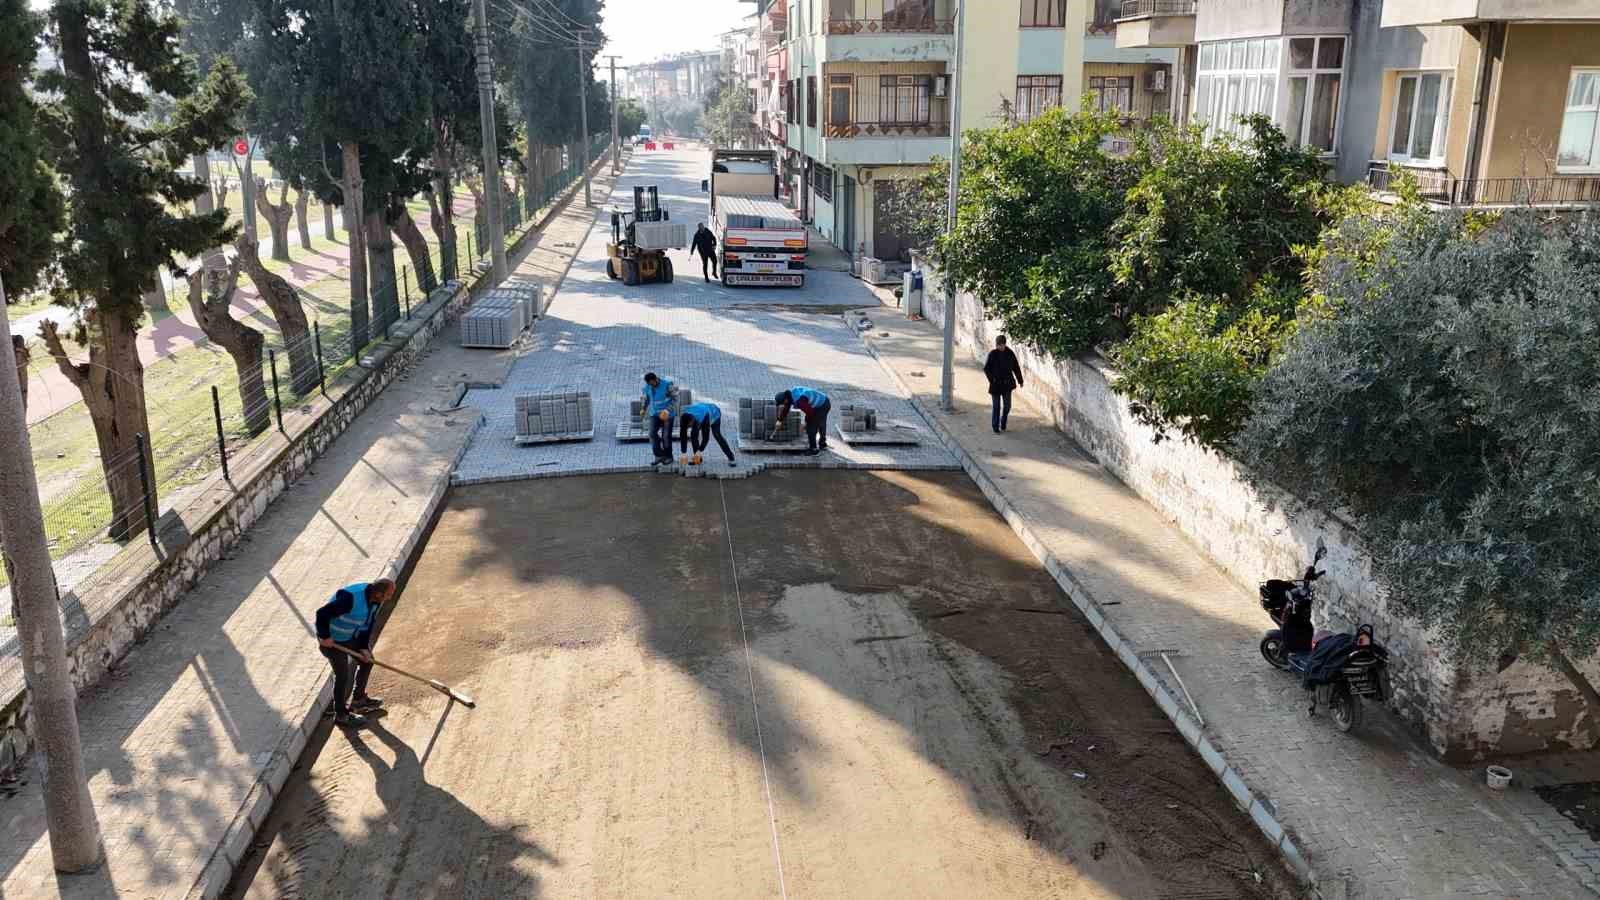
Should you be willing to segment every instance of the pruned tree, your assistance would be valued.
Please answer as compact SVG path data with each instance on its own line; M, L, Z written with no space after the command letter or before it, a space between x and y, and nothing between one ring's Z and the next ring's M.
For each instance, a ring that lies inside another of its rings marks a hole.
M207 191L204 183L179 172L178 164L237 133L239 113L250 93L232 63L219 59L202 82L191 59L181 51L177 18L159 11L150 0L64 0L51 7L63 69L39 76L49 113L50 157L70 183L68 235L61 252L62 279L55 289L56 302L73 307L77 315L74 338L88 349L88 362L73 361L52 322L41 331L44 343L62 373L80 392L91 417L102 461L127 459L136 447L136 435L149 433L137 334L145 313L143 295L157 279L160 267L179 270L178 257L195 258L233 235L223 211L203 215L181 211ZM146 526L137 466L108 468L107 486L112 502L111 537L124 540ZM164 95L174 102L174 114L152 124L147 115L153 95ZM146 443L146 464L153 462Z
M208 339L228 352L235 365L242 416L247 432L252 436L263 431L270 425L270 408L263 375L263 336L258 330L233 317L231 311L240 271L240 259L236 257L223 269L198 267L187 276L187 300L190 311Z
M299 294L284 278L268 270L261 262L257 245L242 234L236 243L237 259L276 321L289 358L291 385L295 394L304 396L318 385L319 378L314 341Z
M419 289L425 294L431 292L439 285L432 265L431 252L425 237L403 202L394 205L391 212L392 230L406 248Z
M272 242L272 259L281 262L291 262L288 246L289 226L294 211L288 202L289 183L285 179L281 184L278 201L275 205L269 198L269 190L266 180L257 176L255 196L257 208L262 216L267 221Z
M21 335L12 335L14 361L19 381L24 418L26 416L28 396L29 366L31 361L31 352L26 343L25 338Z
M308 218L309 193L303 186L297 188L294 206L295 219L301 246L305 249L310 250L312 242Z

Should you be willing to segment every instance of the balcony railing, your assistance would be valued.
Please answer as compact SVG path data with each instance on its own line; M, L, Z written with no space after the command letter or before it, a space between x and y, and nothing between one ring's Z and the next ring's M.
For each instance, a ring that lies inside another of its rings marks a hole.
M904 122L854 121L847 123L828 123L825 127L825 135L831 139L845 139L867 137L948 137L950 133L950 123L937 121L918 123Z
M1156 16L1188 16L1196 14L1197 0L1122 0L1119 19L1132 19Z
M825 29L829 35L917 33L934 34L954 34L954 22L947 4L933 0L868 0L855 4L840 4L853 7L849 14L829 12Z
M1375 162L1369 167L1367 183L1374 191L1393 192L1398 189L1402 173L1408 174L1417 184L1421 197L1431 203L1454 207L1489 206L1580 207L1600 205L1600 176L1498 177L1494 178L1462 179L1444 171L1391 168L1387 163Z

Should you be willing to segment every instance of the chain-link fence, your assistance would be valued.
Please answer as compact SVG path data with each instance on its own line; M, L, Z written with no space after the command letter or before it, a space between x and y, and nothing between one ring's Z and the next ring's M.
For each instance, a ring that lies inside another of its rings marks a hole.
M147 329L159 359L147 365L144 382L149 433L136 436L137 444L149 448L149 465L138 448L119 450L114 459L101 459L93 423L81 399L75 399L29 426L49 546L64 590L114 556L127 539L141 539L161 511L181 506L219 468L231 477L230 464L266 434L283 428L283 416L307 404L348 368L389 338L396 325L411 319L428 295L427 273L420 278L405 247L396 244L394 274L380 277L370 272L365 330L353 321L347 270L333 270L307 281L309 266L271 264L297 291L308 323L305 332L286 335L266 308L232 312L264 338L259 367L240 368L234 359L171 309L187 302L169 295L168 310ZM429 241L428 269L435 284L452 270L458 279L471 279L486 255L487 226L473 215L456 215L453 265L445 266L447 250L435 233ZM518 237L518 228L549 205L582 174L578 165L570 165L539 188L507 199L504 234L508 245ZM29 403L58 403L77 390L55 375L55 362L34 342L28 380L41 383ZM607 139L596 138L588 158L591 163L607 150ZM67 349L75 360L88 352L68 340ZM429 213L424 205L412 212L426 222ZM0 570L0 592L6 581Z

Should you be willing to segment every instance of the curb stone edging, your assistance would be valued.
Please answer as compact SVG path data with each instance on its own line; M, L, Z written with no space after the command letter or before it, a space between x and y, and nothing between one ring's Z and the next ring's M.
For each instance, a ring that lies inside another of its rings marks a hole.
M1005 520L1113 651L1216 775L1240 809L1248 815L1262 833L1278 850L1284 863L1306 885L1317 892L1316 873L1287 829L1250 789L1243 778L1150 669L1106 617L1097 600L1046 547L1000 489L984 465L970 454L883 357L867 334L860 338L882 367L989 500L998 514Z

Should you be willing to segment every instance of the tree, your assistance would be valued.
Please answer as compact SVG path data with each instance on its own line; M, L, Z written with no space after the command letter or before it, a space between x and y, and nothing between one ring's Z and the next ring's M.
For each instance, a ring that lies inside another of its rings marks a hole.
M298 185L296 189L294 208L295 219L300 243L303 248L309 250L313 244L308 219L308 207L311 194L303 185Z
M605 40L600 28L601 0L550 0L562 14L557 25L548 28L561 33L576 33L580 25L584 28L585 49L579 51L576 39L562 39L524 15L510 18L500 30L503 36L501 58L508 59L509 84L523 118L532 179L536 189L542 190L545 180L554 173L546 170L544 149L572 145L581 137L580 76L587 79L588 118L593 127L609 121L610 113L606 87L593 77L593 56Z
M1544 221L1525 210L1492 225L1466 215L1413 212L1352 217L1331 239L1313 282L1323 302L1321 315L1305 323L1258 389L1254 413L1237 440L1241 456L1263 477L1291 489L1308 501L1352 513L1393 608L1432 627L1448 651L1471 664L1527 656L1563 672L1590 706L1592 727L1600 698L1575 665L1600 648L1600 432L1594 382L1600 359L1600 224L1592 219Z
M149 434L137 333L144 316L143 293L156 281L161 265L177 271L179 256L195 257L233 235L224 212L188 214L178 211L207 191L202 183L177 171L179 162L220 143L238 130L237 112L248 99L248 89L232 63L219 59L203 82L179 46L177 19L157 11L148 0L61 0L52 9L63 69L39 77L48 100L50 153L56 168L70 179L69 232L60 252L62 279L55 290L57 302L74 307L78 318L74 338L90 351L87 363L73 362L53 322L41 330L46 346L61 372L80 390L93 423L112 504L111 537L124 540L146 526L138 467L113 465L136 451L136 434ZM143 124L153 95L164 95L174 101L174 114L160 123ZM146 464L153 462L146 443Z
M242 414L248 433L253 435L265 430L270 425L270 408L263 377L263 337L258 330L234 318L230 312L238 282L241 261L236 256L225 271L207 267L196 269L188 275L188 306L207 338L227 351L235 363Z
M173 0L173 7L180 20L184 49L195 58L201 76L207 74L218 59L230 55L242 35L242 26L248 14L248 0ZM210 147L192 156L193 176L203 184L211 184ZM210 193L203 193L195 199L195 211L202 215L224 208L225 190L220 197ZM207 265L218 267L225 265L220 247L207 254Z
M626 139L633 135L637 135L647 118L643 105L635 98L628 97L621 100L618 104L618 133L620 139Z
M715 103L707 108L703 114L701 126L713 145L719 147L734 147L749 140L753 128L751 119L750 92L747 86L738 82L730 82L716 96Z
M272 259L282 262L290 262L291 258L288 249L288 236L293 210L288 201L289 182L285 180L281 184L278 202L274 205L269 198L269 187L265 179L258 176L255 181L256 187L254 193L257 209L267 221L272 242Z
M56 176L45 159L46 147L37 127L38 106L28 89L37 57L37 43L45 20L29 10L27 0L0 0L0 197L6 198L0 205L0 283L5 284L6 296L14 301L37 287L54 257L55 240L65 226L64 200Z

